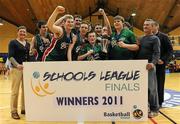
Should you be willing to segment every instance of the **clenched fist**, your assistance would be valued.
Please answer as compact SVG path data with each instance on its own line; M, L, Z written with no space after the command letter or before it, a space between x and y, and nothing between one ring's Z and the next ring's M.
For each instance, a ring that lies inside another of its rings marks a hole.
M60 13L64 13L65 12L65 8L62 6L57 6L55 10L56 12Z

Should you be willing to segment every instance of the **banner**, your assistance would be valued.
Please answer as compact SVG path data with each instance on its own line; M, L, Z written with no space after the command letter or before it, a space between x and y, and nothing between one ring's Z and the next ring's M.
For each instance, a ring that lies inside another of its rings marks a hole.
M26 113L26 120L31 121L147 121L148 105L148 77L146 68L147 60L124 60L122 61L84 61L62 62L27 62L23 63L24 67L23 73L24 75L25 105Z

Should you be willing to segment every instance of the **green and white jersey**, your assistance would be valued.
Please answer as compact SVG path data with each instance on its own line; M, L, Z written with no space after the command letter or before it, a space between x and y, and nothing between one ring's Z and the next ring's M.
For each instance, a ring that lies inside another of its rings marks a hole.
M118 46L117 42L122 41L127 44L134 44L136 43L136 39L134 33L128 29L122 29L121 33L119 34L118 34L115 32L114 31L111 37L111 42L109 48L109 59L112 60L126 60L133 59L134 54L133 53L133 52L125 48L122 48Z
M73 48L72 53L72 60L75 61L77 60L80 50L85 46L85 44L89 43L88 42L86 38L83 39L80 35L81 34L77 34L77 40Z
M94 53L84 59L85 60L91 61L96 60L101 60L102 59L100 55L102 51L102 50L101 46L96 43L93 47L91 44L88 43L80 50L79 55L81 55L86 54L88 51L93 50L94 52Z

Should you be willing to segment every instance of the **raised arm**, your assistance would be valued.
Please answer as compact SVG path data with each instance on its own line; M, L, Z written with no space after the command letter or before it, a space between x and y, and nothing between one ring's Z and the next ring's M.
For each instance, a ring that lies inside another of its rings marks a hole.
M65 12L65 8L61 6L57 6L53 13L52 14L49 18L47 24L48 27L50 31L56 34L59 34L60 37L63 33L63 31L62 27L55 24L56 16L57 18L58 14L63 13Z
M66 16L65 14L64 16L60 18L54 23L56 26L60 26L63 22Z
M103 15L104 23L105 21L105 26L107 26L109 35L113 34L112 33L112 31L110 23L108 18L103 8L102 10L100 7L99 12Z

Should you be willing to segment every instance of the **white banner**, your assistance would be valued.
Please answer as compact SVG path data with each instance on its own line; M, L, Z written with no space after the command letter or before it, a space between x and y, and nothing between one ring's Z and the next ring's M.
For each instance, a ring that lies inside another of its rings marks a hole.
M24 63L24 82L25 98L26 120L31 121L147 121L148 105L148 77L146 68L147 60L126 60L124 61L85 61L63 62L28 62Z

